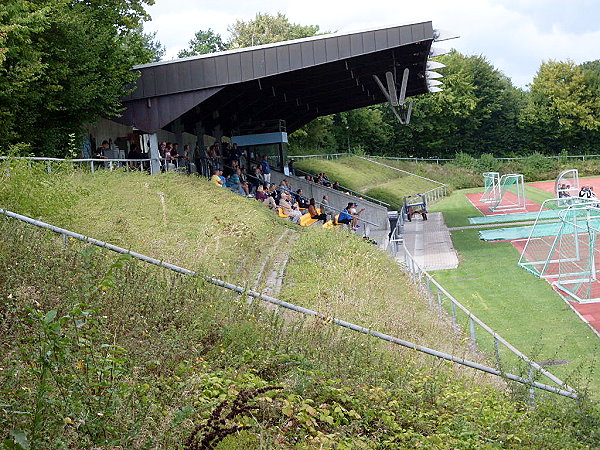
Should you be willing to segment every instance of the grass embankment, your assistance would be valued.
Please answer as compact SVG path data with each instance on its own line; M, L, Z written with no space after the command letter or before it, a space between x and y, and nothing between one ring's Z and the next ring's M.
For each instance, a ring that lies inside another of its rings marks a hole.
M520 254L509 242L483 242L478 237L478 229L452 231L453 246L459 254L460 264L458 269L433 272L434 277L454 296L475 314L523 352L539 361L560 359L569 360L568 364L550 367L550 371L569 383L580 385L588 384L596 397L600 396L600 374L595 370L599 365L598 353L600 346L597 336L582 322L551 287L547 281L536 278L517 265ZM467 218L481 215L464 196L464 191L457 191L432 207L431 211L442 211L448 227L468 225ZM543 190L539 195L540 199L545 196Z
M390 204L391 209L399 210L403 204L403 196L424 192L439 186L438 184L385 167L357 157L341 157L335 160L329 160L314 158L304 159L297 162L297 168L312 173L326 173L331 181L337 181L342 185L356 191L378 199Z
M302 319L248 304L245 298L189 278L72 241L64 248L61 238L5 218L0 223L3 239L0 243L0 438L32 447L192 448L224 438L217 448L364 448L397 447L458 448L490 447L585 448L597 443L599 414L593 405L542 396L535 411L504 393L478 383L431 359L425 366L421 359L316 319ZM24 165L2 166L0 205L209 274L251 285L266 255L290 224L273 217L263 206L192 178L99 172L95 174L30 172ZM422 342L445 341L448 348L456 345L454 335L429 318L414 288L383 253L356 237L312 229L302 230L291 254L282 297Z

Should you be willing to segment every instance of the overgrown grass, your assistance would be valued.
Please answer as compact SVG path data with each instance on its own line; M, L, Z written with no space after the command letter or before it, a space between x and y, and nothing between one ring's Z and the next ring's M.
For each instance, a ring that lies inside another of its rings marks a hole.
M409 175L357 157L342 157L336 160L310 159L301 160L297 164L298 168L313 173L325 172L331 181L338 181L341 185L383 201L391 205L391 209L400 209L403 205L403 196L426 192L440 185L415 176Z
M303 319L247 303L246 297L71 241L66 248L59 237L3 218L0 229L0 335L0 436L9 448L31 447L179 448L186 442L210 438L218 448L379 448L383 447L472 448L479 446L586 448L598 442L599 414L593 404L541 396L536 410L530 410L519 399L435 360L419 358L366 336L334 328L327 320ZM49 206L35 204L36 194L18 199L16 193L31 180L26 168L11 166L0 194L0 206L20 212L30 211L44 219L108 241L250 287L263 259L290 223L277 219L261 205L192 178L100 172L86 175L64 169L70 195L64 202L60 183L40 172L39 200ZM429 317L415 290L390 259L353 235L305 229L292 249L282 295L286 299L424 343L460 350L461 342L435 316ZM234 414L220 423L221 411ZM235 433L235 426L250 427Z

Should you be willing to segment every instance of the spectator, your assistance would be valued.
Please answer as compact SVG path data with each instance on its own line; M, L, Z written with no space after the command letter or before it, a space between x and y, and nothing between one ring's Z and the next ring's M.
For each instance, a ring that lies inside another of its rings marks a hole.
M296 161L294 160L296 159L290 159L288 163L289 174L293 176L295 176L295 171L294 166Z
M247 195L243 187L239 176L241 172L240 169L236 169L234 173L232 173L228 179L226 184L228 188L233 191L233 192L238 193L241 195Z
M260 165L261 170L263 174L265 181L265 182L270 183L271 174L271 170L269 164L267 155L264 155Z
M255 198L260 201L266 204L270 209L274 210L277 206L273 197L269 195L264 191L264 187L261 185L259 185L255 194Z
M274 184L270 184L268 189L267 194L272 197L277 205L278 205L281 197L281 193L277 190L275 185Z
M225 184L220 174L221 171L218 169L213 169L213 174L210 179L210 182L216 185L217 186L221 187Z
M321 202L320 203L322 213L327 214L325 215L331 216L333 215L333 211L330 206L329 201L328 195L324 195Z
M250 183L248 182L248 178L245 167L240 169L240 171L239 175L242 186L248 197L252 197L251 192L252 187Z
M303 191L302 189L298 189L294 195L295 199L295 200L298 204L299 209L307 209L309 205L309 204L306 199L303 195Z
M323 212L322 211L320 215L318 212L315 205L315 199L311 198L309 202L308 209L308 213L310 214L311 218L317 220L322 220L324 224L327 220L327 215Z
M291 196L288 192L282 195L278 205L282 208L284 214L288 215L293 223L298 224L302 215L302 214L299 210L292 207L291 200Z
M351 215L350 210L352 207L353 203L348 203L347 207L339 214L337 221L339 223L348 225L352 222L353 218L352 213Z
M352 228L355 229L359 228L358 222L360 215L365 209L366 208L362 208L360 211L356 211L359 205L356 203L352 203L352 206L349 211L352 215L353 217Z
M108 140L104 140L101 145L102 146L98 147L94 156L96 158L108 159L107 155L106 157L106 152L110 149L110 145Z
M138 159L142 159L142 155L138 148L137 144L132 144L129 151L127 155L127 159L132 160ZM133 169L139 168L140 167L140 163L135 161L128 161L128 166Z

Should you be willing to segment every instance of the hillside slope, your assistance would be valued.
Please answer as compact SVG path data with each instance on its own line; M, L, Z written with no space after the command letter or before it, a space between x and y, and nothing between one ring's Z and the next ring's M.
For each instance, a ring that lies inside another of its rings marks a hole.
M248 303L246 298L201 282L76 242L64 246L60 237L2 218L0 249L0 438L41 447L199 448L203 444L220 442L219 448L326 447L348 448L401 447L455 448L480 446L585 448L598 441L598 413L591 404L541 397L536 410L523 407L520 390L505 391L502 385L465 370L454 370L444 364L332 326L326 321L303 318ZM401 270L383 253L357 236L317 229L297 230L296 240L288 239L290 223L274 217L265 207L194 178L101 172L92 175L64 170L48 174L25 166L4 164L0 173L0 206L236 283L253 286L274 247L289 247L289 257L280 297L408 339L467 354L462 338L429 312L426 305Z

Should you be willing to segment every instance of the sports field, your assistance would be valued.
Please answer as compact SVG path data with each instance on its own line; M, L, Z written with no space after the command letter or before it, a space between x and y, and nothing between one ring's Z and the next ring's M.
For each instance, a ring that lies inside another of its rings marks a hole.
M489 206L478 201L482 196L481 188L453 192L451 196L432 206L429 210L443 212L447 225L451 227L453 244L459 255L460 264L458 269L433 272L434 277L452 294L483 320L521 350L540 361L562 361L566 363L552 367L552 372L566 380L584 377L595 392L600 386L600 374L594 373L593 368L598 366L597 354L600 349L600 338L594 333L600 331L600 303L590 304L580 304L563 299L552 287L550 283L537 277L517 265L524 240L505 240L493 242L485 242L479 238L480 225L469 225L469 218L494 215ZM507 219L515 223L499 223L497 228L522 227L521 221L532 223L531 213L539 210L544 199L553 198L554 181L528 184L526 188L526 207L520 211L511 211ZM600 193L600 177L581 182L593 186L597 185Z

